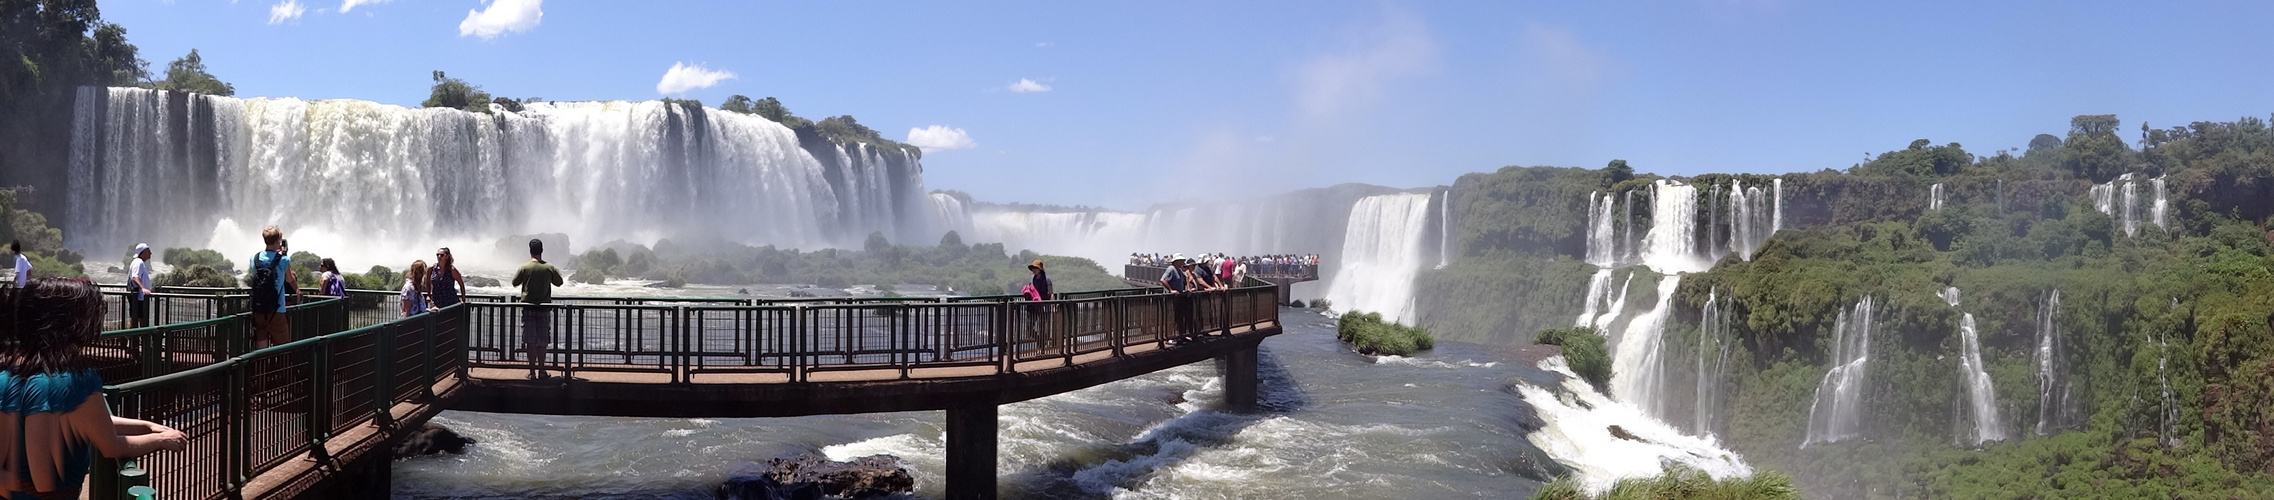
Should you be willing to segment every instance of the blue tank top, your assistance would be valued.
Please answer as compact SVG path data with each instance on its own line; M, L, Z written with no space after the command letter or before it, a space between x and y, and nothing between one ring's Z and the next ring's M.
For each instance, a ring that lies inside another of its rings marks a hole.
M450 269L437 267L429 269L430 290L429 292L433 306L438 308L447 307L460 302L460 296L455 277L451 275Z
M14 461L24 467L12 472L22 484L30 485L32 481L25 431L27 416L44 412L65 413L73 411L90 396L103 390L101 376L90 369L59 373L43 373L22 377L6 371L0 371L0 418L13 420L15 449L0 451L14 454ZM82 483L94 457L95 450L91 442L73 439L66 445L59 484L77 485Z

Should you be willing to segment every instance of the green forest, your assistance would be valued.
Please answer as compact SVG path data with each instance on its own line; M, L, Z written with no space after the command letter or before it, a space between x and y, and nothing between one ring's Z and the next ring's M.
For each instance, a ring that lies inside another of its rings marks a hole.
M1721 377L1725 399L1718 436L1757 467L1789 473L1812 498L1954 497L1959 498L2246 498L2274 493L2274 231L2274 131L2259 117L2165 128L2139 126L2137 140L2125 140L2115 115L2074 117L2065 136L2038 135L2027 148L1974 155L1960 145L1920 140L1843 170L1783 175L1785 226L1749 261L1730 254L1707 272L1683 276L1665 343L1670 378L1695 381L1700 314L1711 292L1726 301L1735 318L1732 355ZM1638 188L1658 177L1632 175L1621 163L1604 169L1514 168L1462 177L1453 187L1459 259L1447 268L1424 271L1417 284L1420 323L1445 340L1503 343L1529 342L1539 330L1566 327L1577 314L1593 267L1570 256L1584 254L1587 195ZM1866 296L1877 302L1865 389L1864 439L1801 447L1814 392L1828 369L1835 316ZM2005 440L1973 445L1959 422L1967 393L1957 377L1960 316L1975 316ZM2167 228L2141 220L2134 234L2095 207L2092 188L2131 173L2145 204L2150 178L2162 178L2170 201ZM2037 373L2039 314L2049 315L2061 341L2053 353L2065 380L2041 381ZM2040 385L2070 390L2070 404L2040 409ZM1628 285L1633 296L1651 296L1656 276L1640 276ZM1956 308L1938 295L1947 286L1963 290ZM1732 175L1679 179L1700 184L1725 183ZM1695 404L1676 397L1674 415L1689 415ZM1931 210L1930 193L1939 182L1945 204ZM1746 184L1767 183L1771 177L1746 175ZM2059 307L2046 307L2057 289Z

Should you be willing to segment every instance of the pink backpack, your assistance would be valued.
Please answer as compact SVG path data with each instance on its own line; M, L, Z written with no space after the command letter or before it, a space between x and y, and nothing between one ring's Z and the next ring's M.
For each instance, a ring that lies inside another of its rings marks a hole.
M1039 291L1031 284L1024 285L1021 293L1027 300L1034 301L1038 301L1043 300L1040 295Z

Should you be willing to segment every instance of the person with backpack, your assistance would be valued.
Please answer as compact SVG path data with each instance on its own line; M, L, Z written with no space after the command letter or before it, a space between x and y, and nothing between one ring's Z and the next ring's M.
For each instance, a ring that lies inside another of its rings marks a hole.
M1027 305L1028 318L1027 329L1028 336L1038 341L1040 348L1045 349L1055 347L1056 343L1049 328L1054 311L1052 305L1036 303ZM1023 287L1022 292L1026 300L1034 302L1050 301L1056 298L1054 286L1047 274L1043 261L1038 259L1031 262L1028 267L1032 276L1029 284Z
M319 286L324 295L336 297L347 297L344 276L340 273L334 260L330 258L322 258L319 263Z
M448 247L439 248L436 254L437 260L428 272L427 282L433 309L446 308L461 302L465 288L464 277L454 265L454 257Z
M287 308L287 297L293 292L287 288L292 287L289 257L284 251L284 239L280 227L268 226L261 231L265 249L253 256L246 281L249 290L248 309L251 313L255 350L292 341Z
M1197 340L1198 322L1193 297L1197 283L1191 272L1188 260L1179 252L1168 260L1173 268L1167 271L1162 280L1163 287L1171 297L1173 319L1178 335L1170 342L1174 345L1180 345Z

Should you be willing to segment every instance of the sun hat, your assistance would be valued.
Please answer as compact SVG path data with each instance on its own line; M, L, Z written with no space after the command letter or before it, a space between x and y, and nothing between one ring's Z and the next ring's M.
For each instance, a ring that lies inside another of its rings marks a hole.
M1182 253L1176 253L1171 256L1170 263L1184 262L1188 260Z
M149 245L145 243L138 243L135 247L135 254L139 255L141 253L149 250Z
M1031 262L1027 267L1031 270L1039 270L1044 269L1044 261L1038 259Z

